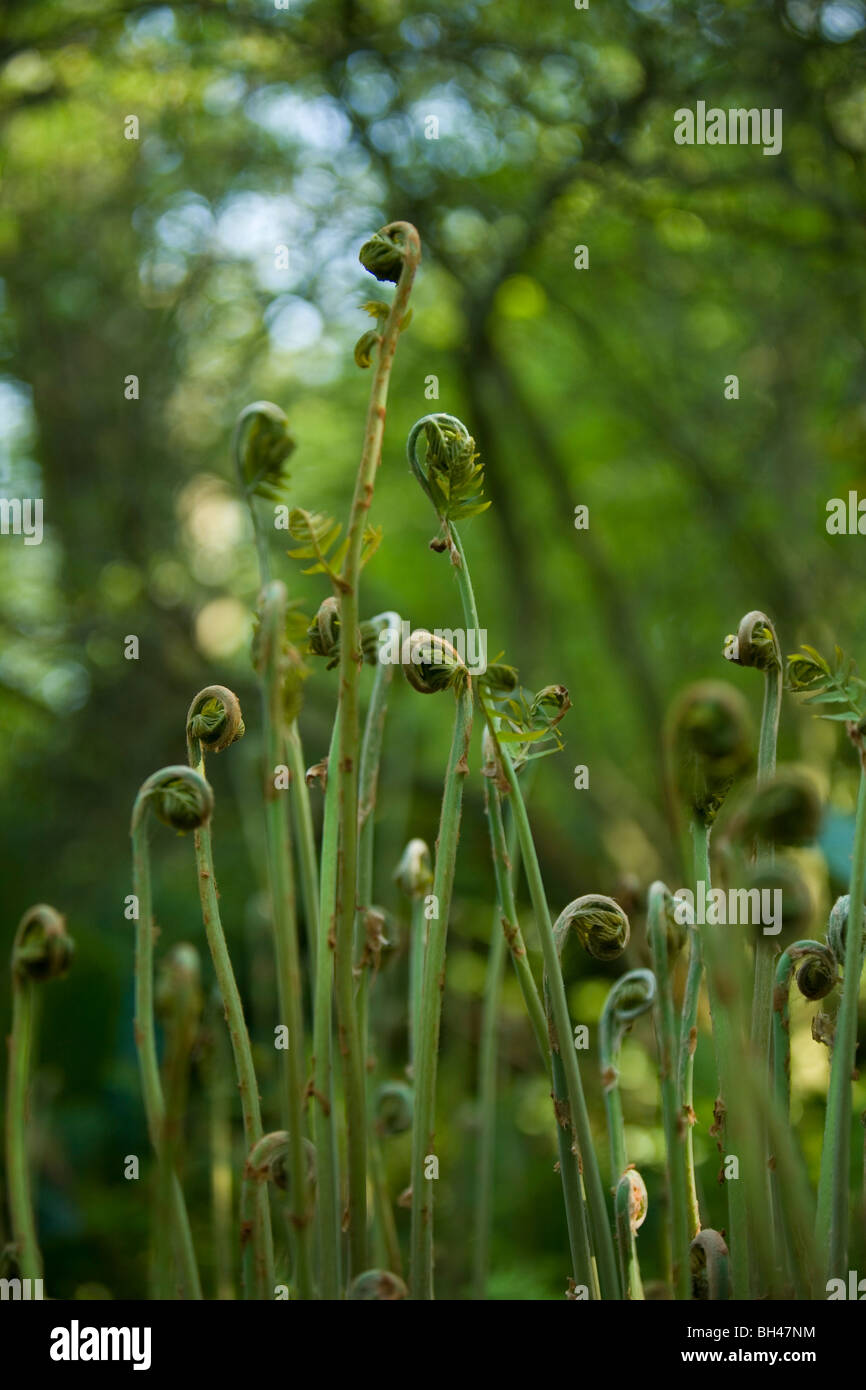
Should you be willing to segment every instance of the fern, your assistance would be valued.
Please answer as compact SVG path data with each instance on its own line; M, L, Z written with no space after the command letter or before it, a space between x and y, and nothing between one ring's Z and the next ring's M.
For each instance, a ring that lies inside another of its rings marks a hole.
M497 735L498 742L512 747L512 762L518 767L533 759L560 751L564 745L558 726L572 703L564 686L547 686L534 696L520 688L494 700L488 711L497 716L501 722Z
M313 512L302 509L292 509L288 519L288 531L296 545L286 553L296 561L313 560L313 564L303 569L304 574L326 573L339 590L344 585L340 574L348 547L348 539L340 540L342 525L326 514ZM382 539L382 527L368 527L364 529L360 563L362 569L378 548Z
M866 682L857 675L855 662L846 656L838 645L834 648L834 664L832 668L827 660L814 648L803 644L800 651L787 657L787 684L791 691L804 696L803 702L807 707L820 706L814 712L816 717L841 722L859 721L866 713ZM836 709L824 709L829 706L840 706Z

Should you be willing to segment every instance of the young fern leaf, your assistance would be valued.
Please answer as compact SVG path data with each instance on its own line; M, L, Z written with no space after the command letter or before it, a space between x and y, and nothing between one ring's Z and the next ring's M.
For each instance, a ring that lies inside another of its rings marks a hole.
M840 722L860 721L866 712L866 681L857 676L855 661L845 656L838 644L834 650L834 667L815 649L804 644L799 651L787 657L787 684L792 692L803 696L803 703L807 708L839 705L837 710L814 709L815 717Z
M257 496L276 503L284 501L289 481L287 461L296 448L296 442L289 429L288 420L283 411L272 402L258 401L246 407L241 413L236 423L234 435L234 451L240 479L247 498Z
M298 561L313 560L313 564L301 571L305 574L327 573L337 591L341 590L343 583L340 574L348 548L348 537L337 543L343 528L341 524L323 513L314 513L300 508L290 511L288 522L289 533L296 546L287 552L290 558ZM383 533L381 527L367 526L364 530L359 567L364 567L380 545Z
M564 686L546 686L534 696L520 689L493 702L488 709L502 720L497 736L500 743L512 746L512 763L517 769L532 760L561 750L564 745L558 726L571 705L570 695Z
M419 420L410 433L407 443L408 457L412 470L443 523L446 539L444 549L448 544L448 525L484 512L491 504L483 499L484 470L475 447L475 441L460 420L447 414L435 414ZM423 464L418 457L418 443L423 430L426 448Z

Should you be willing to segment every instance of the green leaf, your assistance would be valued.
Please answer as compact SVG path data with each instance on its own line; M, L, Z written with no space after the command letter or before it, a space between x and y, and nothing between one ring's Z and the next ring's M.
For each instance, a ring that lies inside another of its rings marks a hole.
M302 571L304 574L327 573L333 580L337 579L341 559L340 550L334 555L334 549L343 527L331 517L321 513L312 513L304 509L294 509L289 513L288 524L289 534L296 543L295 547L287 552L290 558L297 560L313 559L315 563ZM345 541L340 549L345 552Z

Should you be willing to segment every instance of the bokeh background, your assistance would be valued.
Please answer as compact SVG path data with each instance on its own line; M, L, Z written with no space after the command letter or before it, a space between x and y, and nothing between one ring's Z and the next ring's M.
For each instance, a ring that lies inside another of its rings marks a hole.
M662 770L664 712L681 686L700 677L730 678L760 711L760 679L721 662L722 641L750 608L771 613L787 652L804 640L866 659L863 538L827 535L826 501L865 486L866 9L860 0L623 0L578 11L566 0L306 0L158 5L97 0L7 0L0 18L0 493L45 499L44 543L0 536L0 832L4 944L29 903L48 900L66 913L78 950L70 978L47 989L33 1128L42 1236L53 1295L136 1297L146 1288L147 1183L123 1180L124 1155L147 1152L132 1036L129 809L144 776L184 756L184 714L195 690L215 680L238 690L247 713L247 738L210 768L223 911L267 1086L274 1009L257 776L262 746L248 643L257 582L249 522L236 491L229 439L235 414L254 398L279 402L295 429L294 504L346 516L361 440L369 378L351 358L373 285L356 260L362 239L394 217L415 222L425 246L411 327L400 342L373 518L385 539L365 574L364 611L396 609L418 626L455 626L460 612L447 558L428 549L434 518L405 465L404 440L413 420L438 407L466 420L484 457L491 508L464 528L491 650L519 667L527 687L562 681L573 693L563 753L539 763L532 804L553 909L591 890L619 895L633 917L633 942L623 963L588 968L571 993L575 1019L594 1026L612 977L646 961L642 898L651 878L685 881ZM472 1259L478 1030L493 896L477 742L467 796L449 953L440 1090L439 1289L451 1298L468 1295ZM491 1297L561 1297L568 1268L548 1096L513 978L506 975L499 1021L499 1094ZM434 838L451 709L397 684L391 703L380 796L376 886L396 946L376 986L378 1074L399 1077L404 1056L405 922L390 875L409 836ZM814 767L829 798L821 844L798 856L814 896L814 932L847 879L855 769L836 727L814 723L785 698L780 753ZM662 1141L651 1029L643 1019L623 1048L622 1081L631 1150L650 1187L650 1215L640 1239L646 1277L660 1275ZM697 103L783 109L784 150L674 145L673 111ZM154 845L160 945L201 938L190 842L159 833ZM794 1001L794 1114L809 1163L819 1154L828 1053L809 1038L810 1009ZM208 1280L208 1085L196 1079L186 1172ZM711 1138L712 1044L704 1031L697 1058L698 1149L705 1209L723 1225ZM309 677L301 724L308 763L324 756L337 681L319 668ZM275 567L308 614L327 593L275 544ZM408 1151L397 1140L387 1159L396 1192L405 1184ZM600 1145L606 1144L592 1052L585 1068ZM574 765L590 767L589 790L573 789ZM590 507L589 530L573 529L575 505ZM739 376L739 401L723 397L727 375ZM140 378L139 400L123 398L127 375ZM139 660L123 659L127 635L139 637ZM575 246L589 247L589 269L574 269ZM139 118L139 140L123 138L127 115ZM8 978L2 978L0 1015L8 1026Z

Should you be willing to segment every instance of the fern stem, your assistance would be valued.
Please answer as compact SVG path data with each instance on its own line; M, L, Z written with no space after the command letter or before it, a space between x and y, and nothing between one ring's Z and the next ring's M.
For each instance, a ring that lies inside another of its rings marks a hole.
M259 1092L248 1029L222 923L215 874L211 828L207 825L196 830L194 837L202 918L221 997L232 1049L240 1099L246 1152L250 1150L264 1133ZM269 1201L266 1187L258 1188L253 1230L250 1234L259 1290L269 1289L268 1297L273 1297L274 1279L274 1254ZM188 763L204 778L205 772L204 752L199 739L187 738ZM247 1280L244 1293L248 1299L253 1294ZM247 1233L242 1233L242 1243L246 1241Z
M154 930L147 813L150 796L157 782L167 774L172 774L181 781L188 772L192 778L198 775L184 767L167 768L144 783L136 799L132 820L133 890L138 902L135 957L135 1010L134 1029L148 1130L157 1161L159 1188L161 1167L166 1161L163 1138L165 1107L157 1055L153 995L153 958ZM170 1216L175 1235L183 1289L186 1298L202 1299L202 1291L184 1195L177 1174L173 1172L170 1181ZM168 1258L163 1231L157 1231L157 1248L163 1263L156 1276L164 1288L170 1279L170 1273L163 1262Z
M299 877L306 930L309 976L314 989L318 936L319 890L319 873L310 799L305 774L306 770L299 729L295 720L289 728L286 736L287 758L290 774L290 791L295 841L298 849Z
M736 1088L737 1068L732 1017L727 1001L737 989L739 981L734 981L733 990L719 990L719 956L712 926L701 925L700 929L702 949L704 955L719 1086L719 1094L716 1104L716 1131L721 1152L725 1152L725 1144L730 1124L729 1107ZM748 1298L750 1289L749 1248L748 1226L742 1179L726 1182L728 1200L730 1260L733 1298ZM703 882L709 895L711 882L709 849L710 827L696 818L692 825L694 848L694 875L696 884ZM736 943L732 943L732 955L736 950Z
M32 1201L30 1171L27 1150L27 1136L29 1105L29 1086L34 1048L36 1000L33 981L13 979L12 1031L9 1042L6 1123L6 1175L13 1241L16 1247L16 1261L22 1278L32 1280L43 1278L43 1262L39 1246Z
M860 744L861 771L856 814L845 944L845 960L841 1002L836 1021L818 1192L817 1235L819 1246L827 1251L827 1277L847 1278L848 1254L849 1189L851 1160L852 1073L855 1063L857 1036L857 1016L862 958L863 901L866 888L866 769Z
M317 1188L315 1213L321 1298L329 1300L339 1299L341 1284L341 1236L339 1162L334 1097L333 1058L333 986L338 805L336 767L340 735L338 710L334 721L328 758L320 862L320 895L318 915L318 942L313 1020L313 1056L312 1109L313 1133L317 1159Z
M291 1192L291 1224L294 1238L295 1274L300 1300L312 1298L312 1276L310 1250L311 1197L303 1141L306 1072L301 983L289 801L284 792L275 789L273 769L281 764L284 746L281 676L279 660L287 600L285 585L276 580L264 589L261 619L264 661L262 683L264 750L264 785L268 862L275 947L280 1021L289 1029L283 1069L284 1109L287 1119Z
M424 964L420 1021L414 1070L415 1100L412 1140L412 1187L410 1283L413 1299L433 1299L433 1180L425 1175L426 1159L435 1155L435 1109L438 1051L448 923L458 844L464 780L468 771L467 754L472 725L473 706L471 684L467 676L457 690L456 711L442 799L434 869L432 914L428 923L428 936Z
M390 311L383 324L370 397L363 448L354 491L342 569L337 587L340 601L340 739L338 767L340 833L337 866L336 914L337 918L335 970L339 1046L343 1061L349 1179L348 1222L351 1278L366 1271L367 1216L366 1211L366 1116L364 1060L354 1003L353 944L357 886L358 783L360 642L359 637L359 575L364 531L372 499L382 448L389 381L398 340L420 256L420 243L416 230L401 222L385 230L402 232L406 250Z
M697 1022L701 980L703 973L703 962L700 933L695 926L688 929L689 949L689 961L681 1011L681 1024L679 1041L678 1096L685 1132L686 1192L688 1216L689 1239L691 1243L702 1229L696 1181L693 1132L696 1119L694 1109L694 1060L698 1037Z
M658 1044L663 1120L667 1157L667 1172L673 1282L675 1297L687 1300L690 1291L688 1186L685 1142L691 1126L680 1102L676 1068L677 1042L673 997L669 966L666 924L666 907L667 891L663 884L655 881L650 888L648 920L648 933L656 981L655 1018Z

